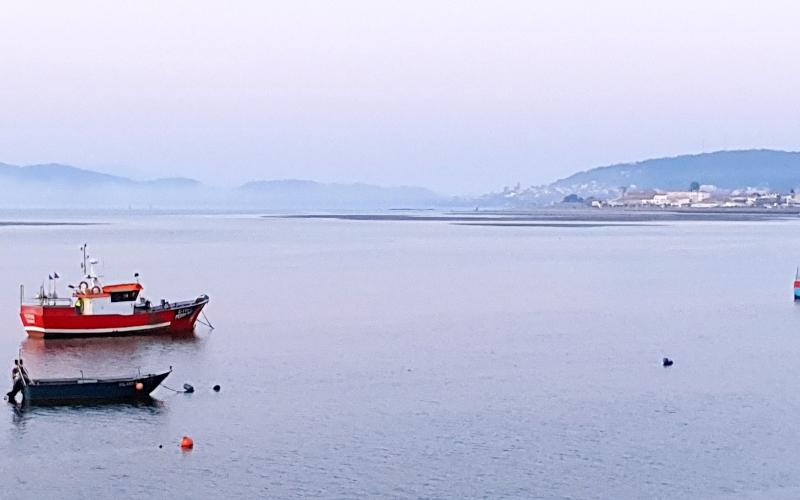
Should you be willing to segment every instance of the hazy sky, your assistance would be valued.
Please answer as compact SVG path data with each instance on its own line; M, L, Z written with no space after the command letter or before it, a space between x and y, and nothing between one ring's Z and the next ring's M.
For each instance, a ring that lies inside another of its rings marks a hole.
M0 163L62 162L137 177L190 176L212 184L231 185L252 179L288 178L424 185L446 193L480 193L513 183L540 184L595 165L706 150L758 147L800 149L800 8L796 2L750 1L532 1L439 2L431 1L229 2L104 2L3 2L0 6Z

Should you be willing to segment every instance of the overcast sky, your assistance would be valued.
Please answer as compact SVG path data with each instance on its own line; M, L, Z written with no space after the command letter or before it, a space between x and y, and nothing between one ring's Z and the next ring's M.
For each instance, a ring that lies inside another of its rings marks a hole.
M485 192L518 181L525 185L544 183L591 166L706 150L760 147L800 150L800 7L796 2L676 1L457 1L203 2L103 2L4 2L0 8L0 162L21 164L60 162L136 177L191 176L211 184L230 185L253 179L304 178L326 181L424 185L448 194Z

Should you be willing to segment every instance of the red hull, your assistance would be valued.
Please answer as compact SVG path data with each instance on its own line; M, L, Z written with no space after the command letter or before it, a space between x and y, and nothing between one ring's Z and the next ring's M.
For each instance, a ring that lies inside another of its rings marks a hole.
M132 314L78 314L74 307L66 306L36 305L21 305L20 317L24 327L29 336L50 338L69 337L134 335L162 333L176 333L192 330L203 308L208 302L208 298L204 297L194 301L139 310Z

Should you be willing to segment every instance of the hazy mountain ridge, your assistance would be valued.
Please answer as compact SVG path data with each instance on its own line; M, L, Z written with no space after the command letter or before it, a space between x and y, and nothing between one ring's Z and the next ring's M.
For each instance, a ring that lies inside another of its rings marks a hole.
M428 208L444 202L444 198L425 188L404 186L389 187L358 183L350 184L329 184L297 179L253 181L232 189L207 186L194 179L179 177L172 177L148 180L137 180L61 164L46 164L19 166L0 163L0 190L3 195L0 206L11 207L144 207L193 208L197 207L232 208L297 209L385 209L401 207Z
M252 181L231 189L209 186L190 178L172 177L148 180L138 180L71 166L51 163L23 167L0 163L0 206L17 208L38 207L92 207L103 208L148 207L171 208L226 208L316 210L332 209L375 210L398 208L424 208L464 206L517 207L550 205L573 193L584 198L610 199L618 197L623 188L630 190L687 190L692 181L726 190L754 188L784 192L800 187L800 152L793 152L759 149L685 155L603 166L576 173L547 185L509 188L477 198L446 198L422 187L404 186L390 187L358 183L349 184L327 183L298 179Z
M159 179L147 181L138 181L128 178L72 166L54 163L23 166L0 164L0 180L22 183L53 183L96 185L116 185L130 187L140 185L145 186L158 184L167 179Z

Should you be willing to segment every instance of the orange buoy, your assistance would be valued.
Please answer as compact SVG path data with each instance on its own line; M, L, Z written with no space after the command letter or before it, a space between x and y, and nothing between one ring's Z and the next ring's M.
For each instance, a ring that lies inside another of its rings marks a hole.
M137 382L135 385L135 389L138 391L140 391L144 389L144 384L141 382Z
M185 450L192 449L193 447L193 440L188 436L184 436L181 441L180 446L181 448Z

